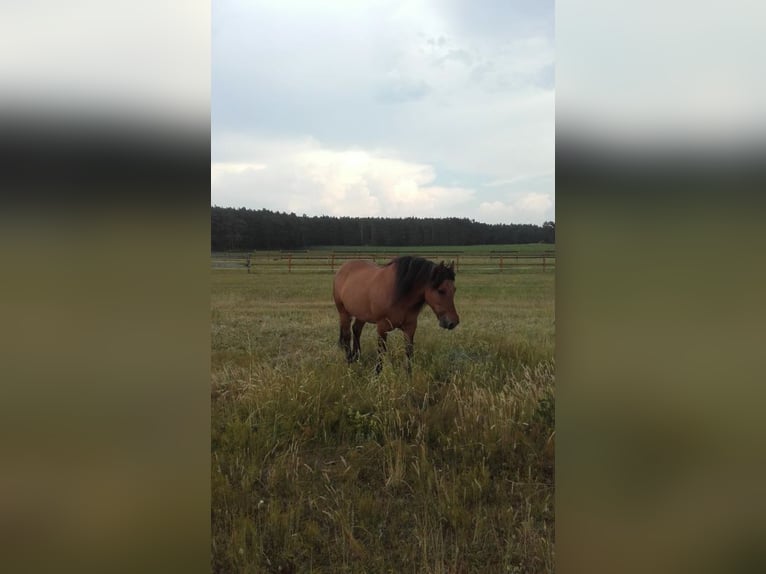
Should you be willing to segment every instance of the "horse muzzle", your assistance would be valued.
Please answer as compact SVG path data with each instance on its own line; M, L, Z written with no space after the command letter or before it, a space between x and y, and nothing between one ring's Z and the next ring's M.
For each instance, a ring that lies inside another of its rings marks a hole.
M452 319L445 316L442 316L439 320L440 327L450 330L454 329L459 323L459 319L456 317Z

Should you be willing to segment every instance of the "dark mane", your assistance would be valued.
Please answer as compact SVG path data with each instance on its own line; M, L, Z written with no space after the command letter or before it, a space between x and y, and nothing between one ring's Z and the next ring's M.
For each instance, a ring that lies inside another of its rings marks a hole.
M396 272L394 298L394 303L399 301L408 294L430 283L431 287L436 288L445 280L455 280L454 271L442 264L438 265L421 257L403 256L393 259L388 265L396 265Z

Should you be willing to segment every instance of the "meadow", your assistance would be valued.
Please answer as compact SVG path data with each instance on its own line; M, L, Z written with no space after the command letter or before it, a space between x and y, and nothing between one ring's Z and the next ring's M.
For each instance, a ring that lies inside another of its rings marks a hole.
M240 269L211 270L212 565L215 572L414 572L439 573L490 572L534 573L554 571L554 272L537 270L502 273L458 273L456 304L462 323L453 332L440 329L430 309L424 307L417 332L412 376L406 373L402 333L392 332L382 374L375 376L375 328L368 325L362 335L362 361L348 366L337 344L338 322L331 295L332 273L249 273Z

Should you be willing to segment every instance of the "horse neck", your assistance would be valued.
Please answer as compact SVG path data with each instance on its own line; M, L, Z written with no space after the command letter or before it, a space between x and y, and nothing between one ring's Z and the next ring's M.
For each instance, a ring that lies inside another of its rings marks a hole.
M425 303L425 294L426 284L424 284L419 286L403 297L399 304L399 305L407 310L418 308L416 309L420 311Z
M411 291L403 295L399 300L394 302L394 307L408 311L415 308L419 311L425 303L425 291L428 285L428 281L427 279L418 284L417 283ZM396 274L399 271L392 269L392 272ZM430 276L431 270L429 267L428 272Z

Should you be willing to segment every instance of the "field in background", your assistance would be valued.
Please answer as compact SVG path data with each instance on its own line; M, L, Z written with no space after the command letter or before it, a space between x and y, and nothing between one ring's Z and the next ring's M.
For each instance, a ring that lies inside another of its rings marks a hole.
M338 333L337 315L331 297L331 274L247 273L245 269L212 270L212 493L213 565L216 572L552 572L554 560L553 458L554 400L554 273L458 274L456 304L462 323L453 331L439 330L432 312L425 307L417 330L413 376L405 374L403 339L398 331L389 336L390 356L381 375L376 378L374 328L368 325L362 335L362 362L348 366L336 344Z

